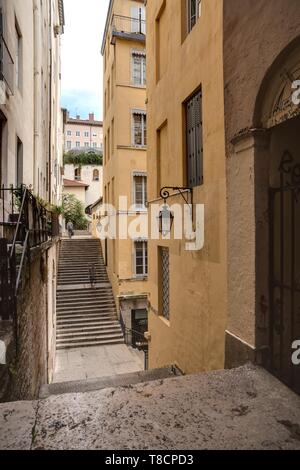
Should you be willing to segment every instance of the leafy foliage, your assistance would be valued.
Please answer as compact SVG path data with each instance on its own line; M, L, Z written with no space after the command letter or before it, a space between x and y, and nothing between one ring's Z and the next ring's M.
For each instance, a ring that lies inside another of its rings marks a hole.
M69 153L64 155L64 164L72 164L81 166L86 165L102 165L103 163L103 155L90 151L91 152L87 152L78 154L70 152Z
M88 225L88 221L84 213L84 207L82 203L77 199L75 195L71 194L66 194L63 198L62 212L64 216L67 223L70 221L74 224L74 229L81 230L86 230Z

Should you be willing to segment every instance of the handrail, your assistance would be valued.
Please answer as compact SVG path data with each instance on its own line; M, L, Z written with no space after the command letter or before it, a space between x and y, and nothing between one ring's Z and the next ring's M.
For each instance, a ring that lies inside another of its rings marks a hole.
M27 189L25 188L22 200L22 202L20 210L17 224L16 229L14 234L13 243L11 248L10 259L13 255L16 244L18 234L21 223L22 215L23 217L23 212L25 204L27 193Z
M19 284L20 282L22 270L26 253L27 253L27 248L29 237L29 231L26 231L26 234L23 249L20 265L19 266L17 279L16 284L16 293L18 290Z

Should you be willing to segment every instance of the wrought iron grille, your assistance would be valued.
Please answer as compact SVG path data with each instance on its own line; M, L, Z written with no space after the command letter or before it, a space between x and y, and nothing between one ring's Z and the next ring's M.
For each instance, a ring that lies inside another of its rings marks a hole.
M169 319L170 313L170 306L169 283L169 249L161 246L161 275L162 279L161 294L161 302L162 314L165 318Z
M300 394L300 367L293 365L291 358L292 354L292 343L300 338L300 251L298 242L300 234L300 183L299 176L300 166L289 152L284 152L279 169L279 183L278 187L270 189L270 211L269 215L270 221L270 369L276 376Z

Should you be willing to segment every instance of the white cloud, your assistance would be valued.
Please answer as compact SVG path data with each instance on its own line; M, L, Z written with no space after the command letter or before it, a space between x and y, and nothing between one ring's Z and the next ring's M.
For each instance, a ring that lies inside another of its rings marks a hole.
M90 112L94 112L98 118L102 119L103 115L102 103L103 101L103 63L101 53L101 47L109 0L64 0L66 25L65 28L65 33L62 38L62 105L70 110L71 114L81 114L83 118Z

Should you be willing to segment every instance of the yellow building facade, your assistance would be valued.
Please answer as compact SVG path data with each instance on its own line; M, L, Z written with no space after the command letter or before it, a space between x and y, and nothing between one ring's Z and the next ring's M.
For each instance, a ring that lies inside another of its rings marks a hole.
M147 160L146 156L147 134L146 101L146 53L145 49L146 29L144 2L131 0L110 0L102 48L104 63L104 178L103 204L112 204L117 210L116 222L118 228L121 218L128 217L128 225L139 215L147 216ZM148 246L147 237L120 239L117 235L116 239L107 239L103 244L109 278L111 282L119 313L127 328L147 328L148 289ZM119 197L127 197L127 207L119 206Z
M173 230L169 239L149 240L149 338L149 368L175 364L185 373L224 368L224 346L227 310L226 277L226 206L223 65L222 60L223 1L217 0L152 0L147 2L147 87L149 211L155 203L164 203L159 193L163 187L182 188L182 195L178 190L168 189L170 196L166 203L184 205L184 196L193 208L193 226L196 227L196 204L204 205L204 244L192 251L188 251L185 239L175 240Z

